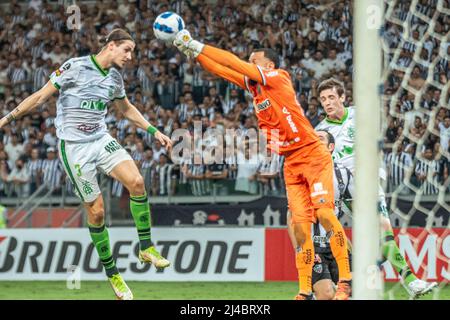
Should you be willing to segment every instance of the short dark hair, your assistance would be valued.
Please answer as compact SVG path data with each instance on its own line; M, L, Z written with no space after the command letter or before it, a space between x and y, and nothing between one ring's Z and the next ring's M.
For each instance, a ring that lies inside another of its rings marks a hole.
M134 42L134 40L130 34L125 30L124 29L116 28L117 29L113 29L103 40L104 44L105 47L109 42L114 41L117 45L119 45L124 41L129 40Z
M335 144L335 139L333 135L327 130L321 129L322 130L317 130L317 132L321 131L326 133L327 134L328 144L328 145L331 144Z
M268 58L270 60L274 63L275 69L279 68L279 57L278 53L274 50L269 48L257 48L259 49L255 49L254 52L264 52L264 57Z
M329 78L329 79L322 81L319 85L317 91L318 89L318 92L319 96L321 92L328 89L333 89L334 87L337 93L338 93L339 97L345 94L345 89L343 84L338 80L334 78Z

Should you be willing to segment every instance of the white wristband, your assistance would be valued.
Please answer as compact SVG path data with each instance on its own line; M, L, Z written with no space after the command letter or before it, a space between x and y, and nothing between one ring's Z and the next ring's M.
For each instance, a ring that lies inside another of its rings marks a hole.
M204 47L204 44L196 40L191 40L193 41L190 41L188 46L189 48L190 49L194 51L195 55L196 56L201 53Z

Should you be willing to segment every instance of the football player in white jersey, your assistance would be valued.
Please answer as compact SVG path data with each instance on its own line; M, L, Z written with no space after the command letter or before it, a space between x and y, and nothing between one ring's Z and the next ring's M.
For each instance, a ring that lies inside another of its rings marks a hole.
M326 118L316 126L316 130L325 130L329 132L334 136L335 142L335 148L333 154L333 158L349 169L355 174L354 142L355 134L355 109L344 107L345 95L344 85L334 78L330 78L320 83L318 87L318 92L321 104L326 114ZM379 190L379 203L378 208L380 215L380 221L383 233L381 250L384 259L387 259L401 276L401 281L407 291L412 298L416 298L429 292L438 285L436 282L428 283L416 277L409 267L403 255L395 242L393 231L390 221L384 193L380 185Z
M118 299L127 300L132 299L133 295L120 274L112 256L108 231L104 223L104 208L103 199L97 180L97 171L100 170L122 183L129 191L131 212L136 225L139 239L139 261L152 264L158 268L168 267L170 263L158 253L151 240L151 228L150 209L143 179L131 157L119 143L108 133L105 122L107 107L114 104L132 124L148 132L169 149L172 145L171 140L150 124L130 102L126 97L124 85L120 70L130 59L136 44L131 36L123 29L115 29L106 37L101 51L96 55L69 59L57 70L50 75L50 81L42 88L22 101L13 111L0 120L0 129L9 123L22 116L44 103L53 95L58 93L56 125L57 129L59 156L67 174L74 186L88 213L88 222L90 234L111 285Z

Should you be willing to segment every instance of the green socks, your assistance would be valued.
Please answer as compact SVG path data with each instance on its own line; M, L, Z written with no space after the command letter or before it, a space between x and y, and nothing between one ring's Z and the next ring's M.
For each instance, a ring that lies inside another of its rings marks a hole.
M151 234L150 227L151 229L150 216L150 207L148 201L147 194L140 196L130 196L130 208L135 224L137 228L140 245L140 249L144 250L148 248L153 245L151 239Z
M404 280L407 285L411 282L417 279L415 275L412 272L407 264L405 259L401 253L394 239L394 235L392 231L386 231L384 234L382 248L382 253L383 257L389 261L393 266L395 270L399 273Z
M115 274L119 273L116 266L113 258L111 252L108 230L106 228L104 224L101 226L97 226L89 225L89 231L93 242L96 248L99 255L101 261L105 269L107 276L111 277Z
M140 196L130 197L130 209L137 228L140 242L140 249L144 250L153 245L151 241L150 222L150 208L146 194ZM114 275L119 273L112 255L108 231L104 224L100 226L89 225L89 231L92 239L108 277L112 277Z

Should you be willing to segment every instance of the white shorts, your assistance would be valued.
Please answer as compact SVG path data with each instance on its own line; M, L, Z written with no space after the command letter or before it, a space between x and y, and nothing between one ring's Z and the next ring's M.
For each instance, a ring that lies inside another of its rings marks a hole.
M75 142L60 140L58 146L60 159L67 174L74 186L75 191L82 201L88 203L94 201L101 193L97 179L97 175L98 169L109 175L115 166L124 161L132 159L128 152L112 137L108 133L101 137L102 138L87 142Z

